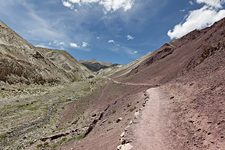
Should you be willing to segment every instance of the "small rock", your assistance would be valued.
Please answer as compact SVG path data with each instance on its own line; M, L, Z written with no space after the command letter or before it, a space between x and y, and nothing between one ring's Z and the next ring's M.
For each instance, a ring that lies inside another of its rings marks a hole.
M123 145L119 145L117 148L117 150L130 150L134 147L129 143Z
M123 120L122 119L121 117L117 119L116 122L117 123L118 123Z
M123 133L120 135L121 138L125 136L125 132L121 132Z
M190 83L189 86L193 86L194 84L195 83Z
M132 119L129 123L129 125L133 124L133 123Z
M67 98L67 101L72 101L72 99L71 98Z
M129 142L125 141L127 140L122 138L121 141L122 146L123 145Z
M117 150L121 150L122 146L123 145L119 145L118 147L117 145Z
M130 125L129 125L123 130L127 131L128 131L128 130L130 127Z
M106 119L102 121L103 125L108 119Z
M174 99L174 96L171 96L170 99Z
M136 111L134 115L135 119L138 119L139 114L140 114L138 110L137 113Z
M192 120L187 121L190 123L194 123L194 121Z
M147 101L149 98L150 97L145 97L144 101L145 99Z
M98 115L94 114L93 113L92 117L96 117Z

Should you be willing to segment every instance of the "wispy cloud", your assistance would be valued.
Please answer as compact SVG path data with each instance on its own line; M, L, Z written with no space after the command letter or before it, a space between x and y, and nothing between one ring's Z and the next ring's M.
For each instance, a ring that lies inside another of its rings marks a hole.
M201 4L202 3L207 5L208 6L214 7L217 8L222 8L222 5L225 1L225 0L196 0L197 3Z
M127 54L131 55L135 55L138 54L138 51L134 50L127 50Z
M52 49L50 48L53 48L43 44L38 44L34 46L37 47L38 47Z
M113 44L115 44L115 41L113 40L108 40L108 43Z
M85 48L89 45L88 44L87 42L83 42L80 44L78 44L73 42L69 44L71 46L69 47L76 48Z
M81 47L77 45L79 44L74 43L70 43L70 47L74 48L78 48Z
M76 4L76 6L79 5L77 6L85 5L96 4L100 5L104 7L105 11L109 12L111 11L115 11L121 9L125 11L126 11L130 10L133 6L134 4L134 0L83 0L85 1L79 0L62 0L63 5L68 8L73 9Z
M86 42L82 42L82 47L84 47L84 48L88 46L88 43Z
M127 35L127 40L134 40L134 37L130 35Z

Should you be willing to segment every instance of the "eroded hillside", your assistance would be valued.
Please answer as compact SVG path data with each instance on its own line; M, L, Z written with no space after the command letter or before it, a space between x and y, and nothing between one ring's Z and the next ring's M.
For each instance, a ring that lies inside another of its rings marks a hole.
M49 83L53 83L68 82L77 81L88 78L92 73L85 67L78 62L71 56L67 52L63 51L54 50L39 48L33 46L26 41L17 34L3 23L0 23L0 70L1 68L0 76L0 80L11 84L16 83L27 83L25 84L36 83L40 84Z

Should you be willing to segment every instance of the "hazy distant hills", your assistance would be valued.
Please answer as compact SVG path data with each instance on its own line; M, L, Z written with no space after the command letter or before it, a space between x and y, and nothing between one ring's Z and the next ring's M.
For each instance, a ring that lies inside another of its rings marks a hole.
M113 64L109 62L102 62L94 60L81 60L80 63L87 67L89 69L94 72L101 71L99 70L104 69L112 67L118 66L118 64Z

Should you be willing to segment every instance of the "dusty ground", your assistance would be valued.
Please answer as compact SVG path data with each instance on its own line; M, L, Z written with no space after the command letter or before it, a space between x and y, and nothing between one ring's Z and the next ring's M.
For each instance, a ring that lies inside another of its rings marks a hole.
M170 99L158 88L152 88L147 90L147 94L149 97L146 106L141 113L141 117L139 119L139 123L133 126L134 130L134 138L135 140L133 145L134 149L143 150L167 150L171 149L169 144L170 138L168 137L169 133L169 132L168 128L171 121L168 116L169 112L169 105L170 107L168 100Z
M31 126L32 122L32 117L24 117L29 124L23 128L15 129L13 133L19 134L18 138L6 137L14 142L11 148L22 144L27 149L59 149L66 150L70 149L79 150L113 150L117 149L124 150L147 150L151 149L158 150L191 150L224 150L224 131L224 90L221 81L218 76L214 82L212 79L212 84L205 83L203 77L201 82L197 79L190 81L189 76L175 81L170 82L162 86L143 83L120 82L110 78L105 84L101 84L89 96L89 90L87 90L85 84L76 84L57 87L51 87L52 91L48 90L37 96L31 97L25 97L30 100L39 98L42 104L54 105L59 99L62 105L59 105L49 121ZM2 119L15 115L17 103L12 108L7 106L15 101L16 94L11 98L2 99L2 104L6 105L9 113L1 118ZM73 101L71 97L76 95L76 92L81 93L86 90L86 96L80 96L79 100ZM21 122L14 123L1 120L4 122L13 125L18 126ZM24 109L23 116L29 107L30 103ZM7 96L5 88L2 95ZM55 139L51 139L54 135L59 136ZM27 103L22 96L20 99ZM5 127L0 130L10 129ZM61 101L64 98L69 101ZM13 99L7 102L6 99ZM34 140L34 144L29 142ZM40 140L44 138L48 138L45 140ZM78 92L79 88L82 91ZM29 110L29 115L32 116ZM207 99L204 99L206 95ZM4 139L4 136L0 136Z
M120 82L113 79L109 79L111 82L101 90L97 103L93 103L90 108L94 109L99 108L101 109L106 108L102 119L96 124L94 129L88 136L81 140L76 142L72 142L61 147L61 149L88 150L96 149L97 150L112 150L116 149L125 150L147 150L152 149L157 150L181 150L225 150L224 129L224 91L221 84L223 83L219 77L215 78L218 80L212 82L212 84L208 84L210 80L205 80L200 77L201 82L196 80L191 80L187 77L167 83L161 86L142 83ZM217 91L209 94L209 89L215 91ZM122 119L117 123L118 118Z
M89 108L93 112L99 111L103 111L104 113L101 119L97 123L91 133L85 138L81 140L76 142L72 142L68 143L60 148L61 149L88 150L94 150L92 149L101 150L112 150L116 149L119 144L120 146L120 135L133 118L135 113L138 109L142 107L142 105L144 98L144 91L149 88L146 86L129 84L125 84L109 82L102 90L100 95L97 100L92 103ZM118 122L119 117L122 119ZM96 98L93 95L92 98Z
M0 91L0 133L0 149L16 149L14 148L22 149L32 147L29 149L39 149L43 148L48 149L52 147L56 147L62 143L77 138L85 131L81 131L81 128L74 123L79 117L79 125L88 124L91 120L85 118L82 113L86 108L81 105L79 100L83 97L90 95L95 88L100 86L105 83L95 83L92 81L86 81L84 82L76 82L68 84L51 86L45 85L46 86L34 85L24 86L16 85L2 85ZM75 109L72 115L69 120L61 119L63 117L61 112L63 112L68 105L71 106L76 105L80 109ZM67 137L56 138L54 141L46 141L42 142L41 139L51 136L71 131L75 129L80 129L75 132L67 135ZM83 121L87 121L87 123Z

